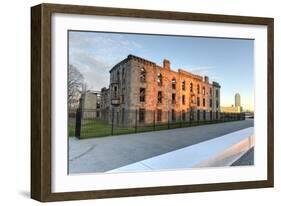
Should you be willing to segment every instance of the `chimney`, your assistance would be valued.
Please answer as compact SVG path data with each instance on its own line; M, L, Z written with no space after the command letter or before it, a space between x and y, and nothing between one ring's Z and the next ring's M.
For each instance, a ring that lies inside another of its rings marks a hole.
M205 75L204 80L206 83L209 83L209 78L210 77L206 76Z
M164 59L163 62L163 68L166 69L170 70L170 61L166 59Z

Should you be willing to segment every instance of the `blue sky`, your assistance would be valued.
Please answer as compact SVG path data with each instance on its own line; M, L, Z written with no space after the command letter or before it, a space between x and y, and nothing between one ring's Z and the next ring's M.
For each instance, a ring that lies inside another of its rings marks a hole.
M197 37L177 36L149 35L112 33L94 32L87 32L69 31L69 63L77 67L84 76L89 89L99 90L103 87L108 87L109 83L109 69L114 65L131 54L145 58L161 65L164 58L169 59L173 70L182 69L204 76L209 76L210 80L219 82L221 86L221 106L229 106L234 104L234 96L236 92L240 93L242 106L246 109L254 109L254 67L253 56L254 40Z

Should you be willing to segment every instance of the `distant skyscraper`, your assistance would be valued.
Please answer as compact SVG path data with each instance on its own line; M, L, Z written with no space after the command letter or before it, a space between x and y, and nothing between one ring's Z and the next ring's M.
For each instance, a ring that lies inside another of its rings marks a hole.
M221 112L230 113L239 113L243 112L243 108L241 106L241 100L240 95L241 94L237 93L235 95L235 103L234 107L232 104L229 108L229 106L221 107Z
M240 95L241 94L237 93L235 95L235 107L240 107L241 106L241 102Z

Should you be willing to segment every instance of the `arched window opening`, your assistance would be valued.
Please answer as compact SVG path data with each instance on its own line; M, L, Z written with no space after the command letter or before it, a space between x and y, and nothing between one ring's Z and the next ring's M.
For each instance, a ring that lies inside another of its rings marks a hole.
M140 73L140 80L141 82L145 82L146 80L146 72L144 68L141 68Z
M185 80L183 80L182 83L182 90L185 91Z
M172 89L176 89L176 79L174 77L172 80Z
M161 73L160 72L157 76L157 78L158 86L162 86L163 82L163 78Z
M193 83L191 81L190 86L190 92L193 92Z

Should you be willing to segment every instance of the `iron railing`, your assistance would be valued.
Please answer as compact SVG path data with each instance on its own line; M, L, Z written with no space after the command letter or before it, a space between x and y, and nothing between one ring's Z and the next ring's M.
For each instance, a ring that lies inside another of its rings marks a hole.
M88 110L77 109L76 111L69 111L68 120L68 128L69 136L75 136L79 138L94 137L98 137L114 135L134 133L151 131L155 131L185 127L226 122L230 121L245 120L245 113L230 113L199 111L180 111L171 110L167 111L157 110L146 110L142 109L130 110L121 109L103 110L102 109Z

